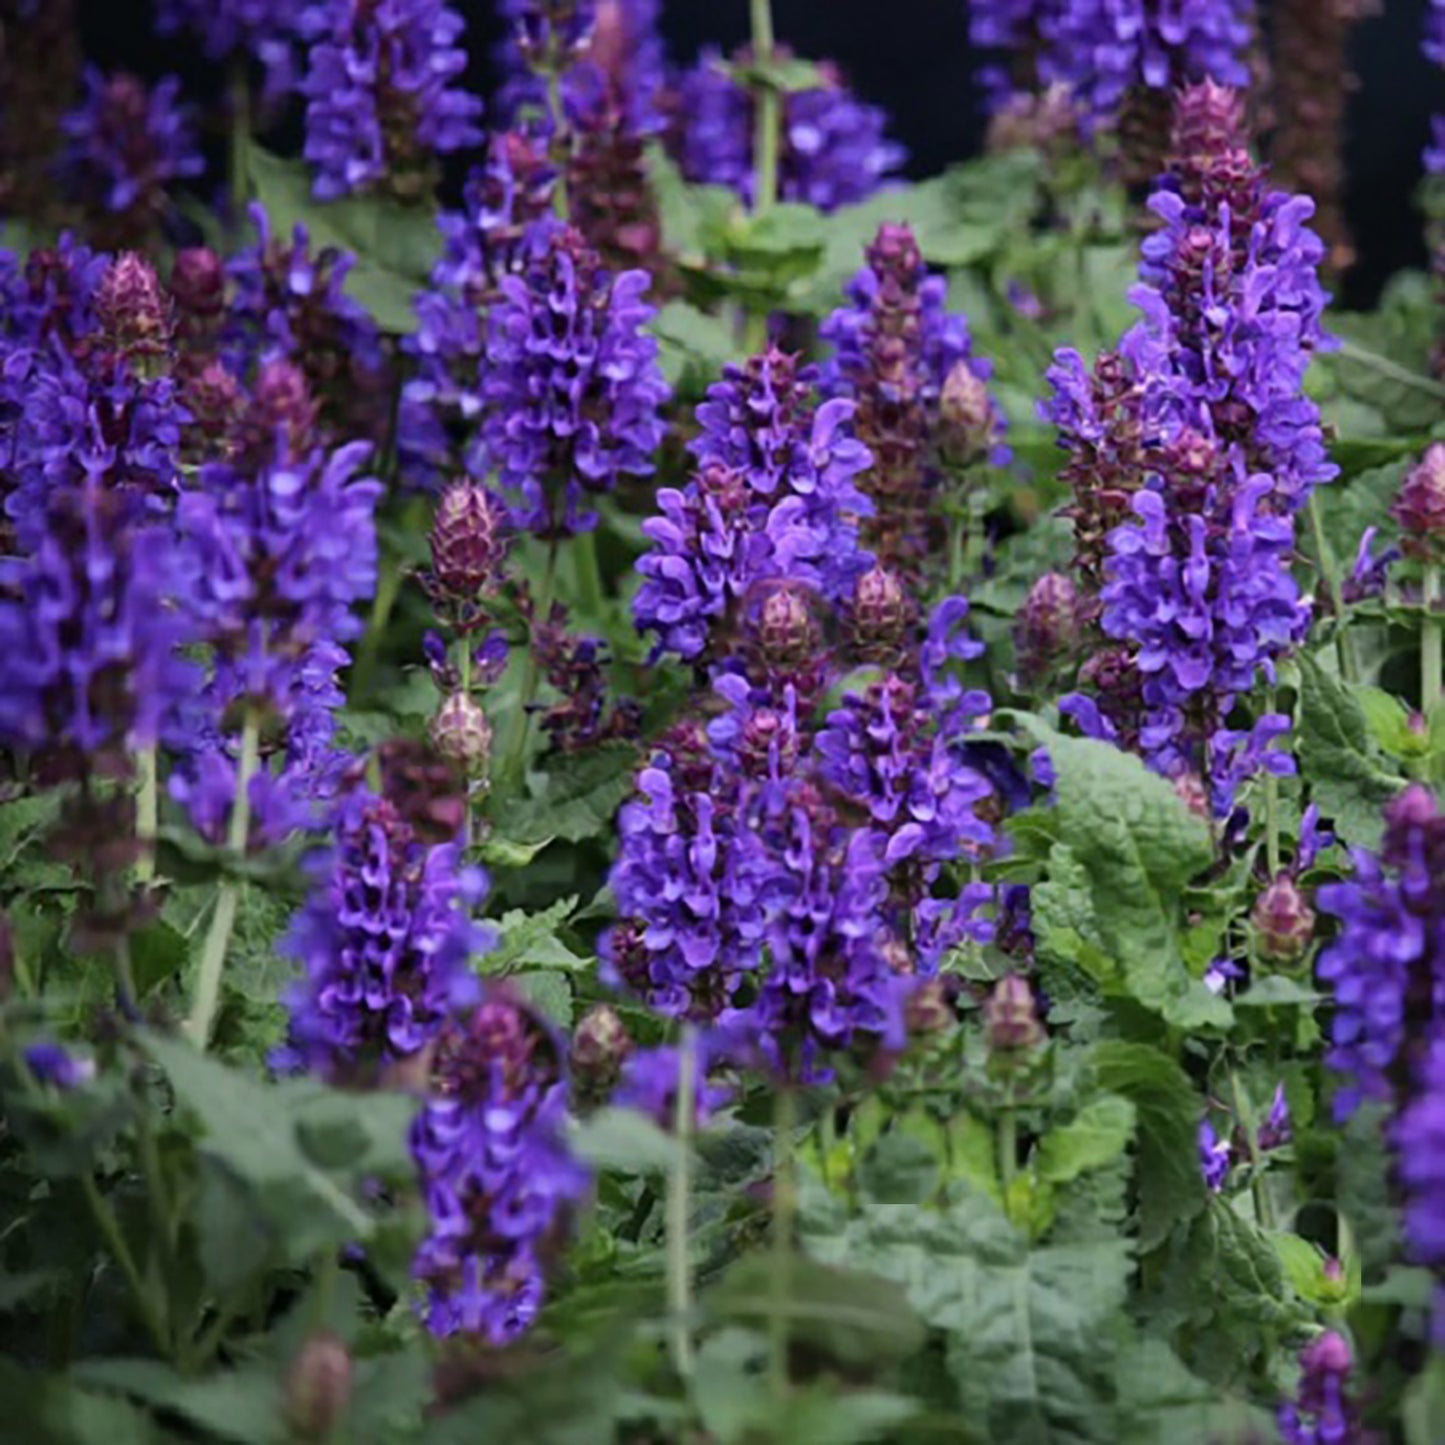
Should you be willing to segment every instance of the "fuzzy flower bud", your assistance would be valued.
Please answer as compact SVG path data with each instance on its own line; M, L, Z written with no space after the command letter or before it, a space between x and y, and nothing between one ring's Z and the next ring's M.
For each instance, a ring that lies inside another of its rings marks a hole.
M1038 1046L1044 1040L1044 1030L1039 1019L1033 990L1027 979L1017 974L1008 974L997 982L984 1006L984 1019L991 1053L1007 1055L1022 1053Z
M455 692L445 700L429 726L430 737L438 752L457 764L473 777L485 776L491 757L492 729L482 708L465 692Z
M118 255L102 276L94 298L97 319L107 348L116 355L125 357L142 372L151 373L171 352L172 322L167 303L154 269L142 256L130 251Z
M1017 620L1015 637L1019 674L1027 681L1036 682L1046 677L1054 665L1069 655L1077 645L1081 626L1081 603L1077 589L1070 577L1051 571L1039 578L1031 589Z
M574 1079L583 1092L595 1097L605 1096L617 1082L624 1063L632 1050L632 1041L620 1016L610 1005L595 1005L578 1023L572 1039L570 1059Z
M940 398L941 441L944 452L955 462L961 464L976 462L990 450L996 441L997 416L985 381L966 360L960 360L950 369L944 381Z
M1401 544L1406 556L1430 563L1445 561L1445 443L1433 442L1426 450L1418 463L1405 475L1390 512L1401 528Z
M455 482L441 495L429 540L433 564L432 576L441 594L458 603L472 603L495 580L505 548L503 513L482 487L467 479Z
M853 600L852 613L853 640L859 655L866 660L884 662L892 660L904 643L911 619L909 600L896 573L880 566L875 566L858 579Z
M225 312L227 279L224 260L209 247L189 247L177 252L169 279L169 292L180 318L181 330L188 335L198 331L208 334Z
M757 625L758 645L762 659L768 667L784 672L791 671L808 662L816 653L819 643L819 630L806 598L794 589L781 586L768 594L762 605Z
M264 466L279 457L303 455L318 444L319 409L304 371L299 366L283 357L262 363L249 401L239 425L236 451L242 465Z
M911 1036L923 1036L942 1032L954 1026L958 1019L953 1002L958 992L957 979L950 975L942 975L925 981L910 997L905 1007L905 1024Z
M351 1357L344 1343L334 1335L322 1332L308 1338L294 1360L286 1382L286 1413L291 1427L302 1441L325 1441L337 1427L349 1404L353 1381L353 1367Z
M465 819L467 802L457 768L451 760L424 741L413 739L392 739L382 744L376 752L382 795L424 844L438 845L455 839Z
M1288 873L1280 873L1258 897L1251 913L1251 926L1259 955L1268 961L1281 964L1295 963L1302 957L1313 935L1316 916L1299 885Z

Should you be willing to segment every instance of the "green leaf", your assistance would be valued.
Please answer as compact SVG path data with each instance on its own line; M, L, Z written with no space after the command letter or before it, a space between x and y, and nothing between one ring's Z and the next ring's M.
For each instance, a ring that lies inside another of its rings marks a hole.
M578 900L574 895L559 900L540 912L529 914L522 910L510 910L495 923L499 936L499 943L483 957L482 966L487 974L503 974L530 968L543 968L573 971L585 967L591 961L578 955L557 936L558 930L566 924L576 910Z
M604 746L556 762L542 779L540 794L510 799L502 806L495 823L504 837L521 842L550 838L577 843L609 831L617 808L631 794L637 753L633 747L621 744Z
M927 1331L896 1281L848 1268L799 1257L791 1262L785 1306L792 1338L843 1366L901 1363L924 1346ZM756 1254L739 1261L705 1299L710 1314L718 1320L735 1324L761 1324L776 1312L773 1291L776 1265L764 1254Z
M1197 1134L1202 1105L1187 1076L1175 1061L1148 1045L1109 1039L1095 1045L1090 1057L1095 1075L1104 1088L1131 1101L1136 1108L1138 1137L1139 1247L1145 1253L1157 1248L1177 1225L1200 1214L1208 1197L1197 1162Z
M313 1163L303 1148L297 1128L298 1104L314 1105L317 1085L299 1081L269 1086L198 1051L191 1044L150 1032L141 1038L145 1050L166 1073L179 1101L197 1117L203 1130L197 1148L231 1172L251 1192L252 1206L285 1246L288 1259L309 1260L321 1247L366 1239L372 1232L372 1219L337 1180Z
M86 1391L67 1379L43 1374L32 1367L0 1356L0 1419L4 1420L6 1438L24 1445L155 1445L176 1438L164 1433L140 1410L109 1394Z
M1105 1095L1090 1102L1067 1124L1050 1130L1039 1143L1036 1164L1039 1176L1054 1184L1068 1183L1084 1172L1102 1167L1120 1156L1133 1138L1136 1122L1135 1106L1127 1099L1117 1095Z
M175 1414L218 1438L246 1445L261 1445L277 1438L283 1430L281 1393L277 1379L268 1371L251 1368L225 1370L203 1379L187 1379L162 1362L145 1359L108 1359L79 1362L72 1370L71 1375L82 1385L126 1395L144 1405Z
M312 197L309 171L304 165L282 159L253 144L247 154L248 173L276 235L286 238L296 223L306 225L314 248L333 246L353 254L357 261L345 280L345 291L365 307L384 331L405 336L415 330L414 294L425 285L442 248L434 211L426 207L410 207L372 197L321 204Z
M516 976L517 986L528 1003L543 1017L565 1031L573 1026L573 990L569 975L551 970L533 970Z
M1047 749L1056 773L1055 797L1061 840L1083 870L1093 911L1088 925L1106 952L1122 966L1122 990L1149 1009L1182 1027L1224 1026L1230 1021L1230 1008L1189 974L1182 957L1180 890L1214 859L1207 825L1187 808L1167 781L1148 770L1140 760L1107 743L1061 735L1039 719L1022 715L1019 720Z
M1301 680L1298 731L1298 745L1302 771L1322 812L1333 820L1344 842L1373 848L1378 842L1382 831L1381 807L1398 792L1404 781L1382 756L1371 737L1360 699L1340 680L1324 670L1313 656L1302 653L1298 660Z
M659 341L659 362L670 387L685 394L698 395L720 372L735 350L735 341L732 324L726 316L710 314L682 300L672 300L662 306L649 328Z
M1132 1262L1126 1240L1031 1249L993 1208L972 1194L943 1212L908 1206L872 1206L836 1233L804 1235L809 1251L825 1261L880 1274L901 1283L913 1307L927 1323L944 1333L948 1367L960 1397L961 1413L982 1438L1019 1445L1112 1440L1113 1326L1124 1300Z
M677 1141L637 1111L606 1106L576 1124L569 1138L570 1149L576 1157L598 1169L606 1169L635 1174L666 1172L675 1167L679 1151Z

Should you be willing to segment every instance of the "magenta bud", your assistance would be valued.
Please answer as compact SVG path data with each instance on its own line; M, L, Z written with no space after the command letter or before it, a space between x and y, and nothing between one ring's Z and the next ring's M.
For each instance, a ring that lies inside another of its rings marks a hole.
M997 417L985 381L977 375L966 360L956 362L946 376L940 398L941 442L946 455L960 464L973 462L984 456L994 443L997 431Z
M599 1096L607 1094L618 1079L622 1066L632 1049L632 1041L620 1016L612 1006L601 1004L590 1009L576 1026L571 1044L570 1059L574 1077L586 1092Z
M771 591L763 601L757 620L757 638L760 655L766 665L779 671L788 672L806 664L816 656L820 643L820 634L807 598L797 590L784 586Z
M226 276L225 265L219 255L206 246L181 249L176 255L170 278L169 288L176 307L188 316L204 321L210 321L219 316L225 308Z
M1432 442L1419 461L1405 476L1390 510L1401 531L1401 547L1407 556L1429 563L1445 562L1445 443Z
M1204 781L1197 773L1191 772L1176 774L1171 780L1175 792L1191 813L1206 821L1210 819L1211 813L1208 792Z
M942 1032L954 1026L957 1022L954 1000L959 989L956 976L944 975L925 980L909 998L905 1007L905 1024L911 1036L922 1036Z
M121 252L101 277L95 296L95 309L102 333L109 349L144 367L169 354L173 329L170 308L152 264L134 252Z
M1291 875L1282 872L1268 885L1255 901L1250 920L1257 951L1263 959L1280 964L1292 964L1302 958L1313 936L1316 917L1302 890Z
M860 655L869 660L885 660L904 644L911 618L909 599L897 575L884 567L875 566L858 578L853 601L852 620L855 644Z
M1033 585L1018 616L1015 635L1019 674L1026 680L1037 681L1047 676L1054 666L1073 651L1078 644L1081 622L1081 609L1078 591L1071 579L1061 573L1049 572L1040 577Z
M334 1432L345 1414L351 1397L353 1372L352 1359L344 1343L331 1333L317 1333L308 1338L294 1361L286 1382L286 1407L288 1420L296 1435L307 1442L322 1442Z
M315 444L319 410L305 373L288 359L276 358L263 364L256 378L250 402L242 418L237 453L259 464L267 464L281 455L292 457L306 454Z
M495 581L506 548L501 510L482 487L465 478L450 485L439 499L430 538L434 577L441 590L454 601L472 603Z

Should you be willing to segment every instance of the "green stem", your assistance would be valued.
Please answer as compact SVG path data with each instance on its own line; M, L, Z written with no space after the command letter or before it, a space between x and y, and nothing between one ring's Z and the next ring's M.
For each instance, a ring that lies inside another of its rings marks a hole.
M1245 1139L1246 1153L1251 1167L1251 1192L1258 1224L1263 1229L1270 1232L1275 1226L1273 1207L1264 1185L1262 1160L1259 1149L1255 1119L1236 1072L1232 1068L1229 1076L1232 1104Z
M366 694L375 671L391 614L400 593L404 571L399 561L393 560L391 564L382 567L366 630L358 650L351 692L353 699L359 699Z
M1346 628L1341 594L1341 586L1332 550L1325 536L1317 496L1312 493L1307 504L1307 508L1319 582L1328 597L1330 608L1336 619L1336 647L1341 677L1348 683L1359 680L1352 644Z
M509 742L500 776L506 790L514 790L524 781L526 766L526 750L530 719L530 709L535 699L540 681L533 636L529 627L522 675L515 715L511 728ZM533 625L545 625L551 609L558 551L557 540L552 539L532 618Z
M1432 563L1424 568L1422 603L1424 611L1421 642L1422 709L1427 715L1441 696L1442 686L1442 645L1445 641L1445 622L1440 613L1441 576L1439 565Z
M565 222L570 220L569 200L566 176L567 172L564 135L565 113L561 91L560 70L554 65L548 70L547 79L548 109L553 128L552 148L556 162L556 174L553 193L553 205L555 216Z
M678 1049L678 1077L675 1099L674 1128L677 1150L675 1165L668 1175L666 1202L666 1261L671 1349L676 1374L686 1381L693 1373L693 1353L691 1333L692 1287L689 1234L690 1172L694 1098L696 1034L692 1025L684 1025Z
M600 616L604 603L604 593L597 551L595 530L578 534L573 540L573 548L579 604L585 616L594 623Z
M205 942L193 1011L184 1031L203 1052L208 1046L220 994L221 979L238 903L239 885L234 877L228 877L220 884L215 911ZM259 716L255 707L248 707L244 720L234 802L228 835L228 850L233 861L243 860L249 835L250 813L249 785L259 761Z
M237 62L232 69L230 81L230 166L229 178L232 214L231 223L238 230L243 225L250 196L250 181L248 159L251 124L250 90L246 62L242 60Z
M468 637L462 636L459 645L459 673L460 679L459 690L462 696L470 698L472 677L472 647ZM473 781L469 776L465 794L465 805L462 826L462 847L464 851L471 846L472 838L472 827Z
M133 1255L109 1204L101 1194L90 1172L87 1168L80 1173L80 1183L92 1215L112 1256L122 1271L132 1295L140 1318L157 1349L164 1356L169 1357L170 1349L165 1326L144 1285Z
M1264 783L1265 797L1266 829L1265 841L1267 870L1271 882L1281 873L1279 800L1279 779L1271 772L1266 772ZM1271 691L1270 702L1270 712L1275 711L1275 698Z
M794 1148L795 1098L791 1086L785 1082L778 1089L775 1102L772 1244L772 1294L769 1318L769 1369L771 1389L775 1400L780 1402L787 1396L789 1384L790 1305L793 1243L792 1238L796 1207L796 1164Z
M755 180L754 215L764 215L776 204L778 192L781 115L781 94L770 82L759 86L756 102ZM774 34L770 0L750 0L751 33L754 64L762 69L771 65L774 53Z
M167 1313L172 1322L172 1332L175 1333L173 1282L176 1278L176 1222L172 1213L161 1160L147 1099L137 1089L137 1137L152 1226L160 1251L162 1274L166 1290Z
M1006 1211L1008 1207L1010 1191L1017 1174L1018 1152L1017 1118L1012 1097L1010 1097L1000 1112L997 1124L997 1145L1000 1179Z
M156 747L153 743L136 751L135 766L138 785L136 799L136 837L139 850L135 868L135 881L144 888L153 881L155 870L155 848L158 829L158 784Z

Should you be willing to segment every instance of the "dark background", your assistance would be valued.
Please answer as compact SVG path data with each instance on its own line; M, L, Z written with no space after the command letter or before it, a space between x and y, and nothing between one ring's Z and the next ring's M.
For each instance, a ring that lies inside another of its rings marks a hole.
M804 57L839 61L859 94L889 111L893 133L910 151L909 174L924 176L977 152L983 128L967 39L966 0L774 0L776 34ZM1361 258L1344 291L1351 304L1367 304L1392 271L1426 262L1421 223L1412 203L1432 108L1445 112L1445 78L1421 56L1419 43L1427 0L1383 0L1383 14L1356 27L1353 60L1360 84L1351 106L1347 160L1349 173L1348 214ZM198 96L215 95L216 78L185 42L158 42L151 33L151 12L147 0L81 0L86 55L105 68L122 65L150 74L176 69ZM747 0L663 0L663 26L674 61L688 60L708 41L730 48L747 38ZM452 0L469 21L468 43L477 87L489 91L492 78L489 57L501 30L492 0Z

